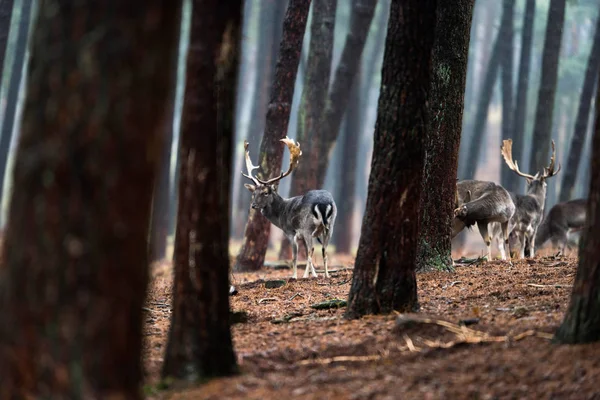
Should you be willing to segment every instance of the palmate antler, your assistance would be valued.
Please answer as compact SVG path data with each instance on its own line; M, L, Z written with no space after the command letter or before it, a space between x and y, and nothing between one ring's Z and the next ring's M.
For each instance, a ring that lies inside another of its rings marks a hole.
M280 139L280 141L286 144L290 152L290 163L288 169L285 173L281 172L279 176L273 178L265 181L252 175L252 171L258 168L258 166L253 165L250 158L247 141L244 143L247 174L242 173L243 176L253 181L257 185L261 184L264 185L270 185L290 175L297 166L299 162L299 159L302 154L299 143L294 141L286 136L284 139Z
M555 143L553 139L552 141L552 154L550 162L550 165L546 168L544 168L544 172L543 177L548 178L554 176L560 171L561 167L560 162L557 169L555 171Z
M520 176L533 180L535 177L529 174L524 173L520 171L518 165L517 161L513 161L512 154L512 139L506 139L508 140L503 140L503 144L501 148L501 153L506 163L509 168Z

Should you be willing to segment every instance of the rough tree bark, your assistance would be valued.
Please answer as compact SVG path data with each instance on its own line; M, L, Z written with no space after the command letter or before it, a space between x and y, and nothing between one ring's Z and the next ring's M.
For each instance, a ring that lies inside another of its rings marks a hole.
M352 241L354 232L353 223L355 200L355 195L358 149L358 145L362 130L363 113L361 109L361 94L366 93L361 90L363 81L359 72L357 77L354 82L345 116L345 131L342 137L342 160L339 179L337 179L336 202L338 213L336 219L334 241L336 253L346 254L350 254L352 250Z
M514 16L515 0L504 0L499 37L500 42L501 76L502 109L501 130L502 139L512 138L514 134L512 121L513 111L513 63L514 41ZM501 168L501 185L511 191L515 189L521 178L508 168Z
M485 74L484 80L479 93L477 107L474 121L474 125L469 148L466 159L468 160L463 164L464 168L459 172L458 177L460 180L473 178L475 174L484 137L486 124L488 117L488 110L492 98L500 64L500 54L501 42L498 35L493 46Z
M14 187L4 248L5 261L0 268L0 398L117 398L140 399L142 307L148 278L147 242L153 182L160 158L163 131L162 124L172 82L171 63L165 61L175 56L179 7L170 0L73 2L67 0L41 1L32 41L27 94L22 127L14 171Z
M590 113L592 98L595 88L595 84L600 66L600 14L596 22L595 33L593 43L587 65L579 102L568 158L561 185L560 202L571 200L574 196L574 191L583 147L588 129L588 124Z
M23 72L23 64L25 60L31 16L32 0L22 0L22 6L20 19L17 32L17 38L15 46L15 52L12 70L7 92L6 104L0 137L0 198L2 197L6 181L5 177L8 159L8 155L12 138L14 124L17 112L17 105L19 97L19 90L21 83ZM4 221L0 221L1 226Z
M249 151L253 161L258 155L259 143L262 137L265 126L265 117L272 86L281 38L283 19L285 11L285 0L274 1L260 1L259 12L259 27L258 31L259 39L257 59L257 72L255 80L255 92L247 138L250 145ZM250 203L250 192L242 187L237 198L234 217L235 222L233 236L240 239L243 235L245 224L249 215Z
M522 165L522 158L524 149L527 108L527 103L531 60L531 56L535 18L536 0L526 0L522 32L520 56L517 82L516 95L513 119L513 131L512 135L513 143L513 159ZM512 186L513 192L519 192L523 184L523 179L518 179ZM503 170L508 169L503 166Z
M474 0L462 0L453 2L438 2L434 44L432 56L432 68L428 134L425 145L426 151L421 208L422 212L418 245L417 270L452 270L451 245L451 228L455 207L456 179L461 133L470 33Z
M554 341L562 343L586 343L600 340L600 112L600 91L598 91L596 102L596 116L595 131L592 148L591 166L592 170L588 200L587 219L579 250L579 264L573 287L570 303L563 322L555 334Z
M382 74L381 91L379 99L367 203L362 228L346 316L352 318L366 314L387 313L396 310L402 312L418 308L415 270L419 225L419 213L425 150L425 139L428 129L428 101L431 82L430 71L436 13L436 0L393 0L391 4Z
M546 164L550 149L555 98L559 66L559 58L561 47L565 13L565 4L566 0L550 0L547 25L543 50L540 83L537 99L538 99L535 118L530 159L529 171L533 173L540 171Z
M265 131L261 142L258 166L260 167L258 176L264 180L279 174L283 157L283 145L278 141L286 136L294 90L295 83L310 4L311 0L289 0L283 27L283 32L271 95L267 113ZM270 228L270 222L255 210L251 208L245 229L242 247L238 255L234 269L238 271L251 271L260 269L263 265L268 243Z
M242 4L241 0L193 0L190 45L187 59L186 86L180 143L181 162L180 167L179 202L174 257L175 271L173 293L173 313L162 376L194 381L206 377L230 375L237 371L229 323L229 255L228 251L229 229L229 208L231 147L233 136L236 79L238 67Z
M3 75L4 68L6 52L8 41L10 28L13 9L14 0L2 0L0 3L0 79Z

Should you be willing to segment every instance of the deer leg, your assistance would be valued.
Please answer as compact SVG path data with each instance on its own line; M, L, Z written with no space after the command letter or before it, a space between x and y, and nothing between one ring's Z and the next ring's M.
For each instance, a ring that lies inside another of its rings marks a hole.
M325 275L326 278L330 278L330 276L328 270L328 263L327 248L329 240L329 236L326 234L324 234L322 240L322 253L324 265Z
M305 238L305 242L307 250L307 269L309 265L310 267L310 273L311 273L313 277L318 277L317 276L313 261L314 249L312 237L307 237L309 238Z
M307 256L305 272L304 273L303 278L307 278L309 277L309 273L312 272L312 253L311 249L312 247L312 242L311 240L306 238L307 237L303 237L303 241L305 245L306 249L306 254Z
M520 231L518 235L520 244L520 253L519 257L520 259L524 259L525 257L525 249L528 244L527 243L527 237L524 232Z
M491 261L491 239L488 230L488 224L483 222L478 222L477 224L481 235L487 247L487 257L488 261Z
M529 239L528 243L529 253L530 258L534 258L535 256L535 240L536 232L535 230Z
M295 234L294 236L288 237L292 246L292 253L293 273L292 277L293 279L297 279L297 264L298 248L297 237Z

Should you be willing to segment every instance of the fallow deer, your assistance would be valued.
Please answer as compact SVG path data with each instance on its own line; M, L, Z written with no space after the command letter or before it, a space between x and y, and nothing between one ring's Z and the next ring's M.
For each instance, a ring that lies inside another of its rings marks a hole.
M452 238L454 237L466 227L470 227L476 223L480 233L487 247L487 258L491 261L491 238L488 227L489 223L497 223L501 228L504 235L504 241L499 244L502 260L506 259L506 255L505 246L508 246L509 222L515 211L515 206L508 191L501 186L489 181L469 180L458 181L455 201L457 205L454 215Z
M244 143L247 174L241 173L245 177L252 180L253 184L245 184L246 188L252 192L251 208L259 210L274 225L281 229L289 239L292 245L293 265L293 278L297 279L297 268L298 242L301 238L307 248L307 264L304 274L304 278L308 277L310 272L313 277L317 276L312 258L314 252L313 238L317 239L322 245L322 252L324 263L325 276L329 279L327 248L332 234L337 213L337 208L332 195L327 190L311 190L302 195L290 198L283 198L277 192L277 185L280 180L291 174L298 164L301 155L300 144L286 137L280 140L286 144L290 152L290 163L287 171L274 178L267 180L262 180L252 175L252 171L259 167L253 165L249 154L247 141Z
M540 225L535 238L535 242L538 247L542 248L546 242L550 240L553 246L559 248L562 254L565 254L565 249L570 243L571 239L579 234L585 226L587 209L587 199L583 198L559 203L552 207Z
M555 144L552 140L552 154L549 166L543 168L543 172L537 172L534 176L520 171L517 162L512 159L512 139L503 140L503 144L501 148L501 153L507 166L514 172L520 176L525 178L527 183L527 191L525 195L510 193L516 206L516 210L510 222L510 231L515 234L520 245L520 258L525 258L525 252L526 246L529 253L530 257L534 257L536 234L543 217L547 188L546 180L558 174L561 168L560 163L555 170ZM499 236L501 231L500 226L494 225L491 227L493 236Z

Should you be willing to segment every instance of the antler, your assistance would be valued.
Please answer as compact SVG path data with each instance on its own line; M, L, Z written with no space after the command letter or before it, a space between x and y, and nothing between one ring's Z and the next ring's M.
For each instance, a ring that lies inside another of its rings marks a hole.
M517 161L513 161L512 156L512 139L506 139L508 140L503 140L503 144L501 148L501 153L506 163L509 168L520 176L524 177L528 179L535 179L535 177L529 174L524 173L520 171L518 165Z
M243 176L251 180L252 180L255 185L259 185L260 181L256 177L252 176L252 172L253 170L258 168L258 166L254 166L250 158L248 147L249 147L249 144L246 139L244 142L245 156L245 160L247 172L247 174L242 173Z
M544 175L543 173L544 178L548 178L557 175L561 168L560 162L556 170L554 170L555 164L555 143L553 139L552 142L552 154L550 162L550 165L546 168L544 168Z
M260 183L264 185L272 184L278 181L291 174L291 173L297 166L299 162L299 159L302 153L300 149L300 145L298 142L294 143L294 141L290 139L286 136L285 138L280 140L282 142L286 144L290 152L290 162L288 170L284 173L283 171L279 176L266 181L256 178Z

